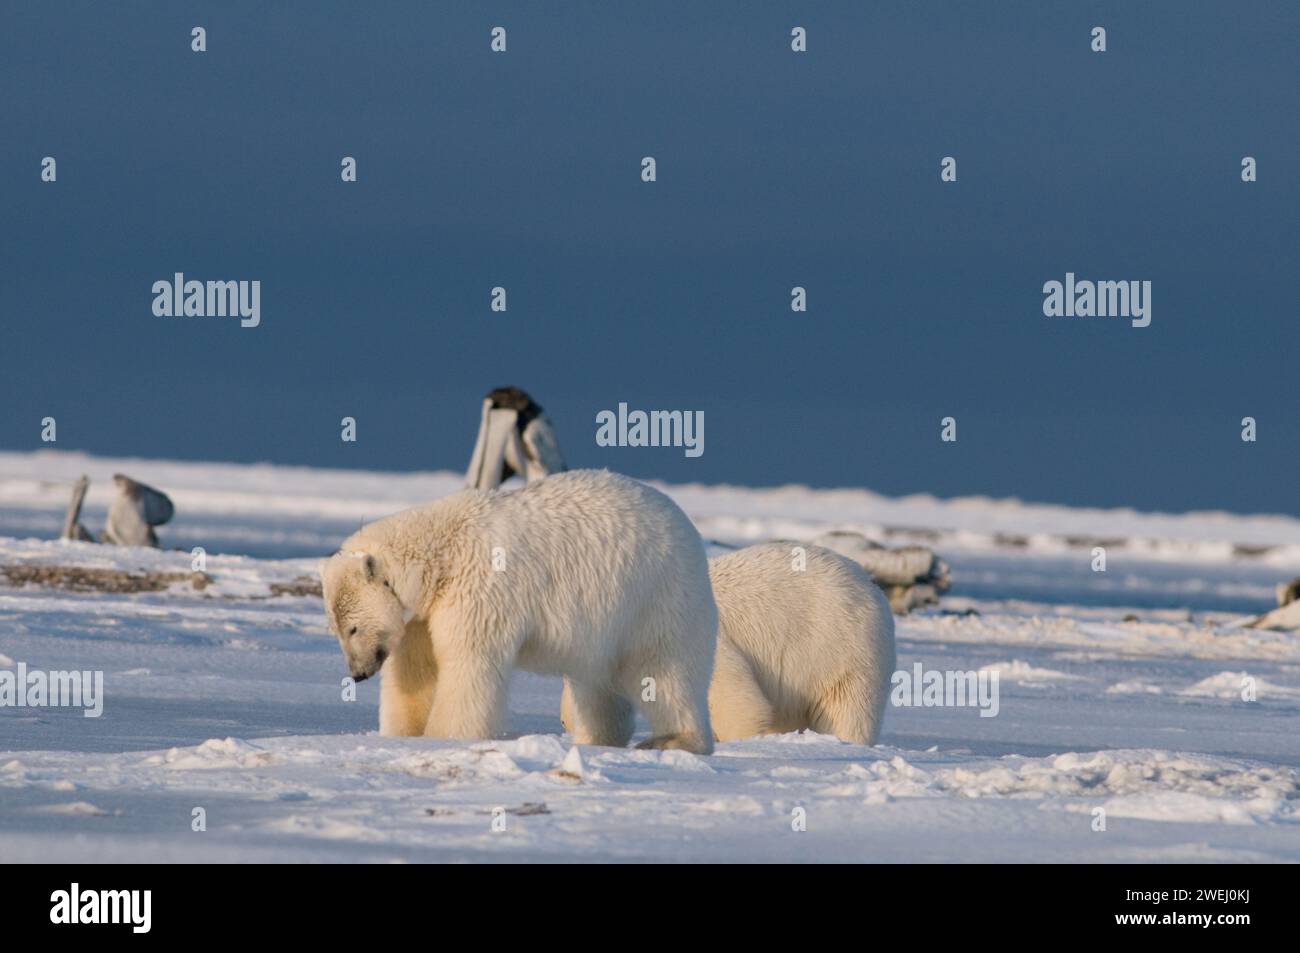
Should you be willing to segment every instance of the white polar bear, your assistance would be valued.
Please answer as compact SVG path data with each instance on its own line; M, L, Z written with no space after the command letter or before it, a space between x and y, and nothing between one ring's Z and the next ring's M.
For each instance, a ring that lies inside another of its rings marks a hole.
M861 744L873 744L880 729L895 663L894 620L885 596L864 569L855 562L820 546L769 543L746 548L711 560L710 571L719 620L716 658L708 702L716 739L722 741L807 728ZM566 728L572 725L568 685L561 702L561 719Z
M573 687L574 737L578 743L623 746L631 739L637 705L651 726L653 737L642 746L711 753L713 740L707 701L718 621L702 541L689 519L668 497L636 481L605 471L570 471L510 492L466 490L426 507L408 510L364 527L321 567L326 612L355 679L367 678L383 667L380 707L380 734L486 738L500 731L512 668L567 676Z

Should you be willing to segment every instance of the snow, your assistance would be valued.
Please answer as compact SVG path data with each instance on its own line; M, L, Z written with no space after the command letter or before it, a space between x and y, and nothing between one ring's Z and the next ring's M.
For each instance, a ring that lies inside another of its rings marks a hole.
M770 537L807 539L831 529L857 530L888 545L931 545L953 568L953 590L940 607L899 619L899 669L999 673L999 713L983 719L975 707L890 707L879 746L868 748L805 732L721 744L714 755L573 746L558 724L559 680L519 672L513 683L508 737L473 743L377 736L377 681L358 685L356 701L343 700L343 662L316 596L273 593L302 579L361 522L455 491L457 473L369 473L269 466L109 459L46 452L0 454L0 566L69 566L178 576L160 592L83 592L0 585L0 669L103 671L105 706L99 719L71 709L0 707L0 861L125 861L718 860L761 861L1300 861L1300 634L1241 625L1242 617L1271 609L1275 583L1300 574L1300 521L1289 517L1088 510L987 499L884 498L864 490L666 486L718 551ZM132 550L56 541L73 479L92 477L82 522L101 528L115 471L168 491L178 516L159 532L167 551ZM206 589L188 582L194 546L206 550ZM1090 569L1096 544L1107 548L1107 572Z
M1044 668L1037 668L1022 660L1017 659L1008 662L988 664L980 668L980 672L997 672L1001 680L1008 680L1022 684L1038 684L1047 682L1077 680L1079 676Z

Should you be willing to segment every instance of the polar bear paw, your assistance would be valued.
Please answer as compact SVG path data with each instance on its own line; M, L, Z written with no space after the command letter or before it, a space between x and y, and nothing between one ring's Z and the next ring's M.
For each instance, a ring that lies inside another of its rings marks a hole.
M713 753L713 746L711 741L707 742L695 735L683 734L671 734L652 737L636 745L636 749L683 750L693 753L705 755Z

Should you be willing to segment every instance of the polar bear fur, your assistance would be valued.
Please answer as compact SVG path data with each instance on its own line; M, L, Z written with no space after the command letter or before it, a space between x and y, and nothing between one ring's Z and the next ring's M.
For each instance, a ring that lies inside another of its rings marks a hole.
M382 668L380 734L488 738L501 731L508 683L513 668L566 676L573 685L574 740L584 744L626 745L634 729L634 704L644 713L654 735L644 746L710 753L713 738L706 705L718 625L702 540L685 514L666 496L636 481L605 471L571 471L510 492L467 490L423 508L408 510L364 527L321 567L326 612L354 678L364 679ZM654 678L654 693L644 692L647 678Z
M716 740L727 741L761 734L810 729L861 744L873 744L878 736L895 664L894 620L885 596L858 563L824 548L812 545L762 544L712 559L710 572L719 618L716 660L708 701ZM571 726L568 686L561 705L561 722Z

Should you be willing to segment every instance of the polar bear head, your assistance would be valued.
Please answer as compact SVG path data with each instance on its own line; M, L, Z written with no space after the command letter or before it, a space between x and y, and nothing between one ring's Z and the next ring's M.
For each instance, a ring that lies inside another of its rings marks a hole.
M403 608L385 571L382 558L373 554L340 552L320 564L325 607L331 629L340 642L351 676L359 682L378 672L385 660L395 649L405 627Z

